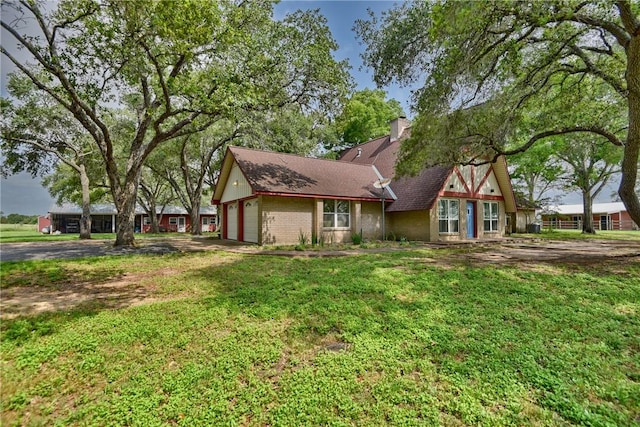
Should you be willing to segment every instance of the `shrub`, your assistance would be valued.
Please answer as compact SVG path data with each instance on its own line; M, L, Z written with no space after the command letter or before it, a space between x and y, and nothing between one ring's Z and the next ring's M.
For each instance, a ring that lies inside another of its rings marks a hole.
M363 240L362 236L362 232L358 233L352 233L351 236L352 243L355 245L359 245L361 244Z

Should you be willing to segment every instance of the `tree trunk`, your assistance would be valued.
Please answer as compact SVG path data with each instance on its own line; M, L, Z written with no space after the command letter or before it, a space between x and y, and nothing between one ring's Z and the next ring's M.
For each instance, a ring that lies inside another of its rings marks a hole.
M148 196L148 206L149 208L147 213L150 219L150 232L154 234L160 233L159 223L160 223L157 213L157 207L155 197L150 193L146 196Z
M583 191L583 210L582 233L591 234L595 234L595 230L593 220L592 206L593 202L592 196L590 191Z
M192 200L190 213L191 227L191 235L202 235L202 230L199 209L200 211L200 199L196 200L198 201Z
M80 222L80 239L91 239L91 224L90 199L89 179L84 164L80 164L79 167L81 185L82 207L82 212Z
M624 155L621 166L622 172L622 178L618 192L629 214L636 225L640 226L640 203L638 194L635 191L635 187L637 178L640 147L640 34L637 33L632 36L627 49L627 65L626 76L628 91L629 124L626 143L624 147Z
M154 234L156 234L160 233L159 220L159 219L156 213L156 208L155 203L153 203L149 213L150 219L150 232Z
M134 230L135 220L135 210L137 197L137 193L141 172L139 167L134 179L127 180L125 185L120 189L119 193L114 197L118 213L117 218L117 229L115 247L126 246L135 246Z

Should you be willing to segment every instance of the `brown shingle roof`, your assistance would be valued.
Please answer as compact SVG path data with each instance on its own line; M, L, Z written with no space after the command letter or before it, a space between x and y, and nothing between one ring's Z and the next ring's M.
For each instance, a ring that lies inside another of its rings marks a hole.
M346 150L341 154L339 160L356 164L364 164L375 165L379 172L385 177L394 177L395 171L396 154L400 147L400 141L398 140L391 142L389 135L387 135L356 146ZM360 149L360 156L357 155Z
M402 177L392 181L391 186L398 199L387 208L388 212L410 211L415 210L432 209L440 191L445 183L452 169L451 167L445 167L435 166L424 170L418 175L414 177Z
M323 159L311 158L288 154L255 150L237 147L229 147L230 151L255 193L289 194L293 195L310 196L341 197L355 199L379 199L381 190L375 189L372 185L378 178L371 165L359 165Z
M373 164L384 177L394 177L390 187L398 198L386 208L388 212L431 209L452 168L440 167L434 167L423 170L420 174L414 177L401 177L395 180L395 165L401 141L410 136L410 128L406 128L398 140L392 142L389 135L378 138L346 150L342 153L339 160L357 164Z

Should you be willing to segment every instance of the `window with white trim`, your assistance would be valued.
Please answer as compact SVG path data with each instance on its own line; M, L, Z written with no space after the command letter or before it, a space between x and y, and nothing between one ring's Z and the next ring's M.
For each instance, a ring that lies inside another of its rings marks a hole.
M494 202L484 202L483 205L484 232L497 232L498 230L499 210L498 203Z
M169 220L169 224L172 225L177 225L177 217L170 217Z
M350 227L350 202L347 200L323 200L323 228L346 228Z
M202 225L205 226L209 225L209 217L204 217L204 215L201 219L202 221Z
M438 203L438 209L439 231L441 233L455 233L459 232L459 201L452 199L440 199Z
M149 216L145 216L143 222L144 220L143 224L145 225L149 225L151 224L151 220Z

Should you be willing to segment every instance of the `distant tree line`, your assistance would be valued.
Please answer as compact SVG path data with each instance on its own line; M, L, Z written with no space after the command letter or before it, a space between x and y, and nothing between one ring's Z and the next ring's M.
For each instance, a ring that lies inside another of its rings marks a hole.
M0 224L36 224L38 219L38 215L24 215L15 213L11 213L6 216L4 215L0 215Z

